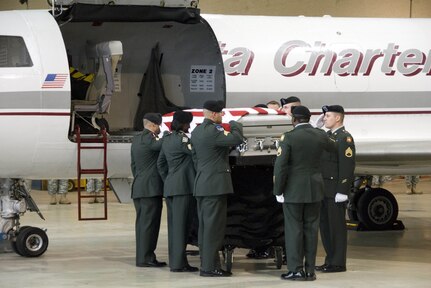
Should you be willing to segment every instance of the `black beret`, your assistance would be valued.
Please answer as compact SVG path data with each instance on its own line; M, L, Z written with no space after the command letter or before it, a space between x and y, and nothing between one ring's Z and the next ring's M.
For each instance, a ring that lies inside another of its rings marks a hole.
M160 125L161 125L162 121L162 115L158 113L146 113L143 118L155 124Z
M258 104L253 107L263 108L267 108L269 107L265 104Z
M344 108L342 106L338 105L326 105L322 107L322 109L323 113L330 112L335 112L344 114Z
M287 98L281 98L280 100L281 106L283 106L287 104L297 102L301 102L299 98L294 96L291 96Z
M296 118L310 118L311 116L311 114L308 108L304 106L294 106L291 108L292 116L294 116Z
M203 108L213 112L221 112L223 110L224 106L224 102L222 101L209 100L204 103Z
M193 118L193 114L190 112L183 111L179 110L180 111L176 111L173 116L173 121L177 121L181 124L187 124L191 122Z

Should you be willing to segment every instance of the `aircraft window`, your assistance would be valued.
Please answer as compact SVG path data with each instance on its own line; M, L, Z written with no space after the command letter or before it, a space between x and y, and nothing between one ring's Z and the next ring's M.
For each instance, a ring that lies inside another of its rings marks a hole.
M9 67L29 67L33 66L33 64L24 41L22 37L16 36L4 36L0 35L0 68Z

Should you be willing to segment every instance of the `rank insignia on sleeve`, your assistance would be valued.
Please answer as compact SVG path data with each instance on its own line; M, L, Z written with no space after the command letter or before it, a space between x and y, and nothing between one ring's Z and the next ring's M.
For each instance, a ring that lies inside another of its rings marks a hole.
M282 149L280 146L277 151L277 157L281 155L282 153Z
M348 143L354 142L353 141L351 137L347 137L346 140L347 144Z
M183 143L187 143L188 142L188 138L186 137L182 137L182 141Z
M349 158L353 156L353 152L351 148L349 146L345 151L345 156Z
M187 147L189 150L192 150L192 148L191 144L188 144Z

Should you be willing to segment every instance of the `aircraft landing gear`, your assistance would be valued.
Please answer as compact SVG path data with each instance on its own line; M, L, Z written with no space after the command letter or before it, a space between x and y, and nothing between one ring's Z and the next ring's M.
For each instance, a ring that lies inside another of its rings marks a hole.
M392 193L385 189L381 188L375 188L371 187L371 180L370 175L366 177L360 177L355 180L353 196L350 201L348 207L348 214L350 221L347 226L357 229L355 230L403 230L404 226L401 221L397 220L398 212L398 204ZM364 188L360 188L363 182L366 183Z
M19 255L26 257L38 257L45 253L48 247L48 237L45 231L37 227L25 226L20 226L19 219L27 210L37 212L42 219L45 220L39 209L29 193L24 180L22 179L0 179L0 236L2 236L3 240L9 240L12 250Z

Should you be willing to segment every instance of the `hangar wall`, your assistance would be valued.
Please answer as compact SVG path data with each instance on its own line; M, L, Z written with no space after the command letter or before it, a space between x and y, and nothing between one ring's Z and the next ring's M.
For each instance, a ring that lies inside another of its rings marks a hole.
M317 16L328 15L342 17L400 17L404 18L413 17L431 17L431 0L323 0L224 0L200 0L200 7L203 13L251 15L262 15L295 16L299 15L312 16ZM19 0L0 0L0 10L23 9L27 9L27 4L20 5ZM28 8L33 9L49 8L46 0L28 0Z

